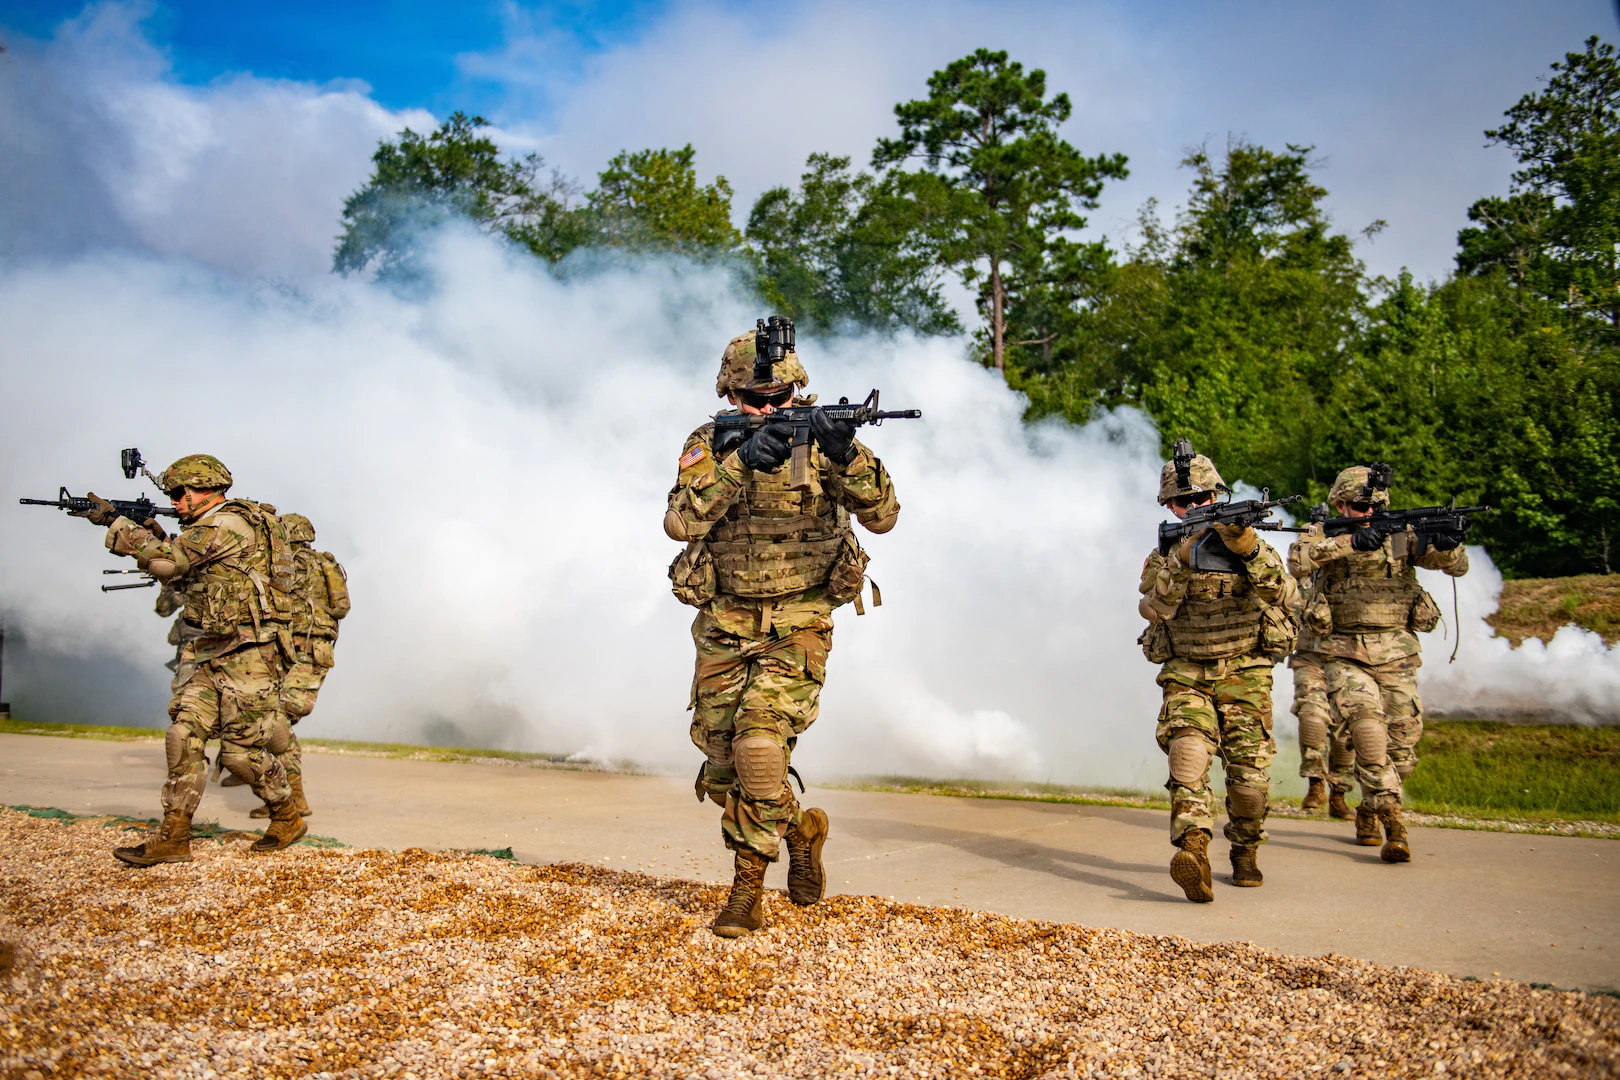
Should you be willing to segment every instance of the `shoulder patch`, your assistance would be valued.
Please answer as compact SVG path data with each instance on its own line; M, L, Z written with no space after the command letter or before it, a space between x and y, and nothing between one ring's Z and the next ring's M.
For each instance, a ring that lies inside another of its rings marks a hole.
M707 457L707 451L703 445L694 445L681 456L678 463L681 470L689 469L697 465Z

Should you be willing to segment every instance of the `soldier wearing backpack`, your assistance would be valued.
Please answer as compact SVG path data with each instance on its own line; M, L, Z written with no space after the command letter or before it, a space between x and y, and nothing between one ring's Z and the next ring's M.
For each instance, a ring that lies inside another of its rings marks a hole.
M281 682L280 708L269 745L287 773L294 800L302 817L312 814L303 785L300 745L293 727L313 710L319 690L335 662L334 649L339 630L338 622L351 611L345 571L332 554L312 549L316 531L308 518L298 514L280 515L293 550L295 571L292 598L291 634L296 658ZM265 818L271 815L267 805L252 810L250 817Z
M273 506L225 496L233 481L225 465L210 455L190 455L175 462L158 478L185 528L171 538L153 521L137 523L119 515L112 504L91 494L92 507L81 515L106 528L106 547L115 554L134 558L140 568L176 592L183 605L180 652L168 711L172 720L165 739L168 777L162 792L164 818L156 834L137 846L116 848L113 855L133 867L190 861L191 820L206 786L205 742L220 738L223 764L268 805L271 824L252 850L266 852L283 849L305 834L284 768L268 747L280 703L282 677L292 650L289 629L294 570L293 552Z

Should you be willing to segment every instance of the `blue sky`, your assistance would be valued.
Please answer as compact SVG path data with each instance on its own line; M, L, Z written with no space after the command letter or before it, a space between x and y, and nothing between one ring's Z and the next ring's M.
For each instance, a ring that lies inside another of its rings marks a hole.
M499 103L499 87L488 81L466 78L458 69L457 56L499 48L519 8L501 3L449 3L436 0L278 0L272 3L166 0L154 5L145 26L154 40L166 47L178 79L202 83L226 73L249 71L261 76L322 83L337 79L361 79L370 85L376 101L394 109L423 108L436 112L490 107ZM615 0L603 3L546 6L541 17L583 55L611 46L663 8L661 3ZM48 38L63 21L77 16L85 7L83 0L0 1L0 25L36 38Z
M1218 5L1114 0L1058 4L1033 0L696 0L551 4L309 0L262 2L0 0L0 31L11 43L0 77L17 79L21 113L0 114L0 184L60 203L42 216L37 200L14 227L35 230L39 216L82 247L104 220L110 237L196 235L186 255L281 275L326 265L337 207L365 178L377 140L408 124L422 129L457 108L489 116L508 149L534 152L587 185L616 151L693 143L703 179L722 173L734 187L733 217L740 223L765 188L795 182L809 152L845 153L864 166L876 138L893 133L893 104L925 93L929 73L980 46L1004 48L1076 102L1063 134L1085 153L1126 153L1132 176L1106 188L1089 230L1117 246L1131 241L1139 210L1151 197L1167 216L1184 200L1189 177L1178 165L1189 148L1243 138L1268 146L1313 145L1335 225L1352 234L1380 217L1390 227L1360 251L1376 273L1446 274L1471 201L1506 191L1512 161L1481 134L1561 56L1592 34L1619 39L1612 0L1568 0L1538 5L1515 0L1365 0L1357 5L1236 0Z

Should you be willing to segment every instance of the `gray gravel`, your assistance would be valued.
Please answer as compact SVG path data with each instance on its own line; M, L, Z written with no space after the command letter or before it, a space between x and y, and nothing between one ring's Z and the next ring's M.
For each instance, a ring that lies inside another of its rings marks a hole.
M94 820L67 824L0 809L0 941L0 1043L0 1076L346 1077L655 1076L1153 1077L1620 1076L1620 1000L1499 981L1475 982L1334 956L1302 960L1241 943L1219 945L843 895L803 911L776 893L767 898L768 931L735 941L718 940L705 929L725 892L709 885L571 865L532 868L480 855L297 848L274 856L249 856L243 838L193 842L196 862L132 872L111 860L109 848L136 835Z

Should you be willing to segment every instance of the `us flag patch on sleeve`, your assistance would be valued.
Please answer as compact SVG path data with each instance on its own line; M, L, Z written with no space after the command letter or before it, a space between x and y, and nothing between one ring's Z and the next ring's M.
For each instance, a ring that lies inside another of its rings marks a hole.
M684 470L692 467L701 461L706 457L705 447L696 444L680 457L679 462L680 469Z

